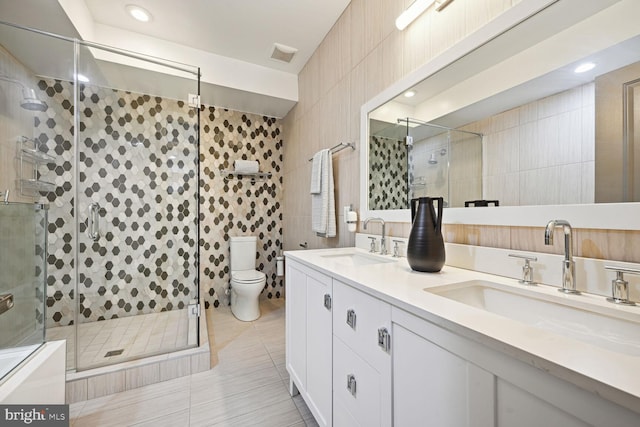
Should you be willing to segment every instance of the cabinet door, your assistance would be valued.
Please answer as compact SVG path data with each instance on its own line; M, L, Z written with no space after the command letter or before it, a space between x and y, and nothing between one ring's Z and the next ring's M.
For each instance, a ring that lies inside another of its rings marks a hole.
M285 281L286 297L286 316L285 320L286 326L286 364L288 373L298 389L302 390L306 389L307 352L306 345L306 326L307 276L297 266L297 264L288 260L286 268L286 277Z
M394 426L432 426L487 427L495 425L494 375L476 366L435 344L424 336L419 328L412 328L412 324L400 325L395 320L392 325L393 347L393 363L392 367L393 389L393 410Z
M307 377L306 390L308 398L307 403L317 422L322 426L331 426L332 420L332 313L325 305L325 295L331 296L331 279L321 275L307 275L307 296L306 310L307 323L306 327L307 365Z

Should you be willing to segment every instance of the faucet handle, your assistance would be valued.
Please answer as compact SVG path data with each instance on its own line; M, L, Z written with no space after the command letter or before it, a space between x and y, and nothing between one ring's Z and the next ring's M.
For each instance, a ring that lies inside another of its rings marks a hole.
M374 237L367 237L371 240L370 247L370 251L368 252L375 253L376 251L376 238Z
M400 257L400 254L399 243L402 243L402 240L398 240L394 239L393 242L394 242L393 253L393 257Z
M507 256L511 257L523 259L525 263L523 267L522 266L523 278L518 282L527 285L535 285L535 283L532 279L533 273L533 268L530 264L531 261L537 261L537 257L533 256L516 254L510 254Z
M612 280L612 297L606 299L608 301L616 304L627 305L636 305L635 303L629 300L628 289L628 282L624 280L624 273L640 275L640 269L629 268L625 267L620 267L605 265L605 269L617 272L616 273L616 279Z

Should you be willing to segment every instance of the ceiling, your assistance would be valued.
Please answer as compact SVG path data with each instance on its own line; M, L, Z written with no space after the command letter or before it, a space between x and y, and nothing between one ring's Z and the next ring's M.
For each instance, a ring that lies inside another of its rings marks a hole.
M200 50L291 73L298 74L348 4L346 0L184 0L178 2L173 0L83 0L96 23L143 34ZM290 64L270 59L273 43L278 43L299 49ZM125 8L129 4L139 5L151 13L153 19L147 23L141 23L130 17Z
M0 20L114 47L200 67L202 76L201 94L203 103L236 110L275 117L284 117L298 100L297 76L351 0L180 0L47 0L0 0ZM274 43L296 48L297 52L290 63L270 59ZM57 61L55 57L43 58L41 49L38 57L23 45L19 52L11 52L25 64ZM130 4L141 6L151 13L153 19L147 23L138 22L128 15L125 7ZM122 62L123 67L140 66L124 59L111 57L96 60ZM134 80L145 73L125 73ZM131 81L133 87L144 86L143 82Z

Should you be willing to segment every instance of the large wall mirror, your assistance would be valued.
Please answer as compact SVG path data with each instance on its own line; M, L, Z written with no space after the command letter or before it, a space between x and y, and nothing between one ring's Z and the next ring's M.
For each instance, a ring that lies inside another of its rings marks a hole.
M639 227L640 205L640 161L640 121L640 28L632 17L640 15L638 0L574 0L540 1L521 1L502 16L411 75L391 86L362 107L361 131L361 209L364 215L376 215L391 221L409 222L408 202L412 197L431 196L445 198L445 222L506 225L538 225L553 217L562 216L580 227L626 229ZM590 63L596 67L577 73L576 67Z

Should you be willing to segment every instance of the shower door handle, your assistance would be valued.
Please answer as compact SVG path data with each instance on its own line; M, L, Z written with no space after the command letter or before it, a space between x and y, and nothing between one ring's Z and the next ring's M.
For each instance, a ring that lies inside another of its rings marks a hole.
M87 235L90 239L94 241L98 241L100 237L99 225L100 211L100 207L98 203L90 203L88 211L87 230Z

